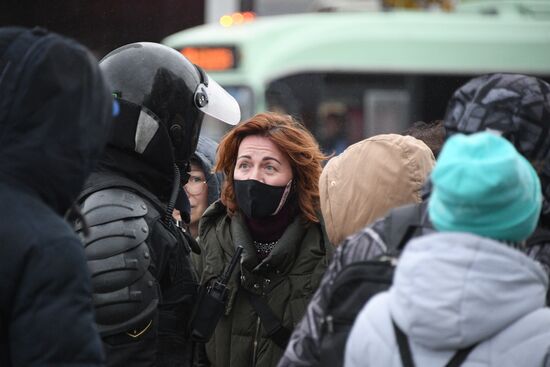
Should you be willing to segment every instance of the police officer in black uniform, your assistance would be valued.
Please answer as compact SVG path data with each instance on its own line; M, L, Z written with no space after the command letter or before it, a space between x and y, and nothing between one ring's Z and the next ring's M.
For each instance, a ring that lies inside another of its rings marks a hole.
M198 280L190 263L190 250L199 251L191 236L176 226L172 216L174 207L184 214L189 212L189 204L181 186L187 181L188 159L195 150L202 122L206 115L230 124L236 124L241 117L237 102L205 73L175 50L159 44L143 42L126 45L111 52L101 60L100 67L120 105L120 112L114 123L109 143L97 169L90 177L79 199L84 220L77 221L76 226L84 243L93 285L96 320L103 341L108 366L189 366L192 358L192 344L187 340L186 329L195 299Z

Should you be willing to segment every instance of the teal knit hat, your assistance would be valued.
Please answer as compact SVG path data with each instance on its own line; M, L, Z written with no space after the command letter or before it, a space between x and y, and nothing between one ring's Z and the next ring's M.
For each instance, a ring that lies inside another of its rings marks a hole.
M434 188L428 206L429 216L435 228L440 231L468 232L499 240L517 242L524 240L535 230L539 217L542 202L541 187L539 179L531 164L505 139L490 132L481 132L469 136L458 134L448 139L441 152L431 176Z

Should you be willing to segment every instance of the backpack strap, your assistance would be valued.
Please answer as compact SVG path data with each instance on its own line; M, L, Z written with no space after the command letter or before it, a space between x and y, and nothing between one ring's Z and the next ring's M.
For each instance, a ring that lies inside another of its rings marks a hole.
M384 221L384 233L389 252L398 255L402 250L408 241L416 234L418 229L428 228L432 227L427 215L427 201L417 204L412 204L396 208L391 211Z
M445 367L459 367L466 359L470 353L477 345L477 343L469 347L461 349L456 352L451 360L447 363Z
M393 327L395 334L397 343L403 367L415 367L411 352L409 343L406 334L398 327L393 319L392 320Z
M261 297L245 290L246 294L250 303L259 317L266 332L266 336L270 338L277 346L285 350L291 335L291 331L282 325L281 321L274 313Z
M407 336L397 325L392 318L392 323L395 334L400 356L402 361L403 367L415 367ZM470 353L478 344L477 343L466 348L461 349L457 351L445 366L446 367L459 367L466 359Z

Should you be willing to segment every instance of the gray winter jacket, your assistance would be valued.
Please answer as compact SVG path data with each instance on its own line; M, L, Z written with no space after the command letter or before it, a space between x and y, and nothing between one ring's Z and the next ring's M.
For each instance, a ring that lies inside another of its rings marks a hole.
M540 265L522 253L503 244L489 239L462 233L435 233L411 241L405 249L397 266L393 285L390 290L374 297L364 308L359 315L350 334L346 348L345 366L402 366L391 321L391 317L408 337L415 365L426 367L444 366L457 350L479 343L461 366L550 366L550 309L545 308L545 297L548 284L548 277Z

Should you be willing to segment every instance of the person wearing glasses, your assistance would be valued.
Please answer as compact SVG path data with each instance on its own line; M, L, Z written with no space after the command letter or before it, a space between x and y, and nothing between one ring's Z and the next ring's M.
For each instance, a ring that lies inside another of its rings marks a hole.
M214 140L202 135L199 138L197 148L190 160L190 164L189 179L184 188L190 203L191 210L189 224L189 231L194 238L198 238L198 229L199 221L206 209L214 202L219 199L220 195L221 186L223 182L223 176L219 173L213 173L212 170L214 165L216 150L218 145ZM174 210L174 216L177 221L182 221L181 214L178 210Z

